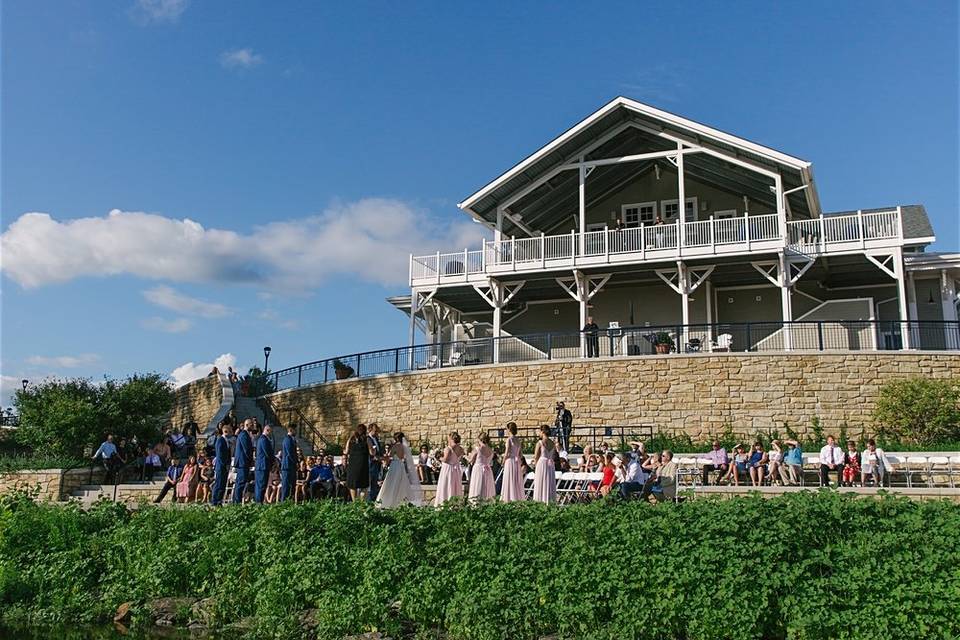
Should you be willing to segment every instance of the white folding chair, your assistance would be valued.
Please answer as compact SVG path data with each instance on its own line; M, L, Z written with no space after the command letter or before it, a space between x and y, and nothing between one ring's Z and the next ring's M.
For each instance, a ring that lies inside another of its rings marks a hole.
M805 482L804 478L807 470L807 466L809 466L815 471L817 478L817 486L823 486L822 482L822 478L820 474L820 460L818 455L812 455L808 457L804 455L804 463L801 467L800 476L800 485L805 487Z
M893 473L889 471L892 466L900 470L903 475L902 486L907 487L911 487L911 474L908 462L908 457L897 455L885 455L885 473L888 477L887 481L887 485L891 487L895 486Z
M529 472L525 477L524 488L525 495L528 500L532 498L533 490L533 486L535 474L533 472Z
M960 475L960 455L949 456L949 472L950 486L953 488L957 487L954 478Z
M448 364L452 367L461 365L463 360L463 352L457 351L451 354Z
M928 459L924 456L907 456L906 459L907 487L913 487L913 474L919 474L921 481L928 468Z
M954 484L951 472L950 459L946 456L931 456L927 458L928 470L928 484L931 486L937 486L935 476L944 476L946 479L945 485L953 488Z

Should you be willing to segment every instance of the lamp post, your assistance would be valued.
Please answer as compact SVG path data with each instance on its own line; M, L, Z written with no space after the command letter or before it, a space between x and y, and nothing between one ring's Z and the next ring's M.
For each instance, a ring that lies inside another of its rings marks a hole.
M29 384L29 380L25 379L22 379L22 388L24 392L25 392Z
M263 348L264 356L265 356L264 375L268 369L268 364L269 356L272 350L270 346L266 346Z

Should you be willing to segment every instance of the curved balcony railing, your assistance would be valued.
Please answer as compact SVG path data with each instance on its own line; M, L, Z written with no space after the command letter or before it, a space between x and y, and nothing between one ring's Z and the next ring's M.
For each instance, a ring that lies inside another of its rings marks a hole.
M380 375L497 363L515 363L594 356L598 357L683 354L713 352L772 353L792 351L900 351L907 340L913 349L960 351L960 323L925 321L815 321L681 324L605 329L590 335L580 332L555 332L487 338L381 349L310 362L270 373L278 391L348 378L367 378Z

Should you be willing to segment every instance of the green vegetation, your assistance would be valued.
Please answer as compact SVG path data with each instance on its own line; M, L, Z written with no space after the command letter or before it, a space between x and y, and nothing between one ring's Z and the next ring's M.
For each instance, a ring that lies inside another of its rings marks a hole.
M14 472L23 470L68 469L80 468L90 466L91 461L69 456L50 456L31 454L14 454L10 455L0 455L0 473Z
M166 414L173 405L173 390L169 382L160 373L134 375L122 381L108 379L99 385L82 378L60 380L49 379L16 393L14 403L20 415L20 425L14 436L18 444L41 456L75 457L84 455L84 447L97 446L107 433L114 434L116 440L135 436L144 443L158 438Z
M23 494L0 498L0 619L7 622L106 621L122 602L135 602L133 624L150 624L146 605L154 598L176 596L203 598L206 618L215 628L246 618L250 637L299 638L306 619L318 638L332 638L377 629L396 637L477 639L536 638L555 633L562 638L838 638L953 638L960 632L960 506L944 501L917 502L899 498L856 498L827 491L765 499L758 497L654 505L606 501L560 508L529 504L381 511L366 505L344 505L328 502L261 507L162 509L146 507L134 513L107 502L88 511L34 503Z
M937 379L918 377L889 382L882 388L872 417L880 435L910 443L925 445L960 439L960 381L949 379Z

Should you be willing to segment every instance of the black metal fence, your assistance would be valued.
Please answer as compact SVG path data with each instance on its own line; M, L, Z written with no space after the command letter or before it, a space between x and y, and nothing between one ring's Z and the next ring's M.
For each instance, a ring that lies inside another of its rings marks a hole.
M276 390L282 390L347 378L365 378L377 375L495 363L525 362L556 359L713 352L770 353L792 351L894 351L906 348L924 350L960 350L960 323L940 321L824 321L813 321L680 324L603 329L594 333L574 332L553 332L418 345L364 352L302 364L272 373Z

